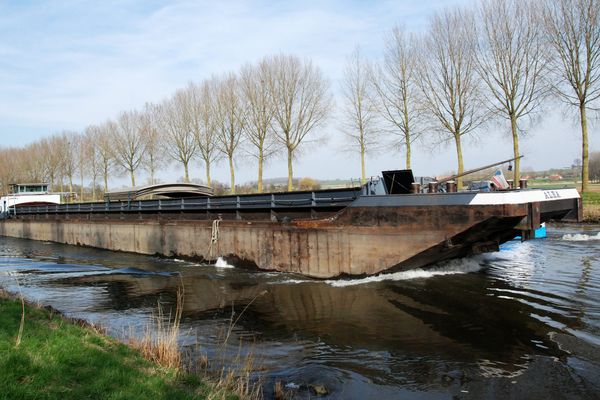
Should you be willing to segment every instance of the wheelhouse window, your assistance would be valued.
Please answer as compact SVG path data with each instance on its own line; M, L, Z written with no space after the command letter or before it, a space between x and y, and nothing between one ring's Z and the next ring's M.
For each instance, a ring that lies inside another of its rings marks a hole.
M15 184L11 186L11 193L17 194L32 193L44 193L48 192L48 184Z

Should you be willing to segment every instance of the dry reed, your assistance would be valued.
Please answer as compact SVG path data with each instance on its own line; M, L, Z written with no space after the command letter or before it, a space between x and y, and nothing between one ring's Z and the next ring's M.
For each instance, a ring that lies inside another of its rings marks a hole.
M223 400L228 399L231 393L235 394L242 400L256 400L263 399L262 385L260 381L252 378L252 373L257 370L256 361L253 352L249 352L244 356L241 351L243 344L240 340L237 354L234 360L230 361L227 366L223 365L218 372L214 372L206 371L205 377L212 381L216 390L206 399L213 400Z
M259 297L267 293L266 289L256 295L242 310L236 318L233 306L229 323L221 343L220 351L219 364L211 368L206 357L200 359L201 371L207 380L212 381L215 389L207 399L212 400L223 400L228 398L232 392L242 400L256 400L264 398L262 387L262 380L253 378L253 373L260 369L253 351L249 351L244 354L243 349L246 345L240 339L235 357L231 360L227 360L227 344L236 325L253 302Z
M253 299L247 304L235 320L233 320L233 308L232 311L232 315L230 320L230 324L225 338L222 346L226 345L229 338L235 326L245 312L249 307L258 297L262 296L267 293L267 290L264 290L259 293L255 295Z
M273 396L275 400L290 400L294 398L294 394L295 394L294 390L288 389L287 389L281 381L276 381L274 385Z
M162 304L158 304L157 310L152 319L147 325L140 339L130 331L128 343L139 351L143 356L153 362L163 367L189 372L193 370L204 378L211 389L206 395L208 400L222 400L229 399L233 393L241 400L256 400L263 399L262 385L260 380L254 379L252 375L258 369L256 360L252 351L244 353L242 350L245 345L240 341L236 355L233 360L226 361L226 347L235 326L249 306L260 296L266 293L266 291L259 293L250 301L236 318L232 315L221 345L221 356L216 364L210 362L206 356L199 356L197 368L183 364L184 357L178 345L178 339L183 308L184 298L183 288L177 291L177 302L174 315L166 316Z
M158 302L157 311L152 320L146 327L144 335L139 339L134 336L130 336L128 341L131 346L139 350L144 357L157 364L163 367L180 370L182 362L182 356L178 344L178 339L183 308L183 303L184 297L182 288L177 291L177 301L174 315L165 316L163 306Z

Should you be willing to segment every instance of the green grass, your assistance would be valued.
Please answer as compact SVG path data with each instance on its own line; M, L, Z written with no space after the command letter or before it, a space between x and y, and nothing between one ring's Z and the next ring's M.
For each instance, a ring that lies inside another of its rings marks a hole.
M542 189L547 188L554 188L573 187L577 187L578 183L572 180L560 180L538 179L532 179L527 182L529 188L538 188Z
M21 316L21 303L12 299L0 298L0 399L12 400L23 399L167 399L171 400L204 398L210 395L209 388L199 378L171 369L162 368L148 361L132 349L100 334L88 327L82 327L61 317L36 307L26 306L24 329L20 345L15 347Z
M584 204L596 205L600 205L600 192L584 192L582 196Z

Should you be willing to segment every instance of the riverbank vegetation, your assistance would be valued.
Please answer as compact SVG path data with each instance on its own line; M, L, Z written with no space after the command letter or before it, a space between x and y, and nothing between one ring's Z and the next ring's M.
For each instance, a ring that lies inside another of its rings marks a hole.
M27 304L23 312L21 301L0 291L0 398L7 399L80 399L84 398L103 399L231 399L239 398L222 385L206 382L196 375L185 372L175 364L167 366L149 361L134 349L105 336L98 330L81 321L69 320L53 311ZM22 317L24 322L21 335L20 330Z
M593 222L597 223L600 222L600 185L590 185L590 189L595 191L584 192L582 196L583 200L584 221L589 222Z
M432 15L424 32L408 32L401 26L391 27L381 61L366 60L358 48L348 59L338 102L343 112L343 122L331 132L344 132L348 149L359 156L362 181L366 179L365 154L376 151L391 151L404 153L406 168L410 167L412 147L451 144L456 152L456 173L463 172L463 142L494 120L504 127L513 144L514 157L520 156L519 141L534 121L538 122L544 108L558 108L561 102L578 115L582 148L580 163L581 190L586 193L591 176L589 153L588 114L598 109L600 98L600 0L480 0L467 7L447 8ZM264 165L273 157L287 158L287 190L293 190L294 165L308 144L318 143L324 138L321 132L334 113L334 92L320 68L310 60L285 53L265 57L240 69L191 82L161 102L126 111L106 121L94 121L80 132L62 131L23 147L0 149L0 189L5 193L10 182L48 181L55 191L66 192L80 200L97 200L107 191L113 178L127 174L133 187L138 184L143 173L151 184L156 183L156 172L173 163L179 166L187 183L199 168L204 172L203 182L213 187L211 172L217 162L226 161L230 173L229 192L236 193L235 167L243 157L255 160L257 177L256 191L263 192ZM522 173L518 158L511 177L518 180Z

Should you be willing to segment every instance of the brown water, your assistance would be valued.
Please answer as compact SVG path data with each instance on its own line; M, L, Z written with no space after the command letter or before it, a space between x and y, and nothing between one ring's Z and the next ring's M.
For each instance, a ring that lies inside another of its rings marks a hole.
M174 306L178 287L184 286L185 299L180 344L193 355L206 355L232 365L236 355L251 352L261 365L254 378L261 378L268 399L275 381L280 381L301 398L314 397L309 385L324 384L331 399L489 398L544 399L600 398L600 226L550 226L547 239L509 243L500 252L435 266L432 271L411 271L355 281L315 281L287 274L252 272L226 266L201 265L183 261L0 237L0 286L16 292L18 281L27 299L51 305L69 315L107 326L111 334L120 337L142 332L159 302L167 309ZM226 346L222 342L233 319L237 320Z

